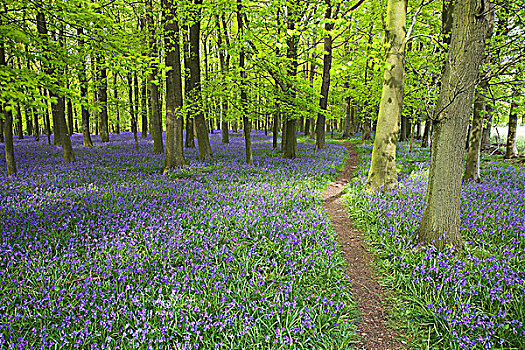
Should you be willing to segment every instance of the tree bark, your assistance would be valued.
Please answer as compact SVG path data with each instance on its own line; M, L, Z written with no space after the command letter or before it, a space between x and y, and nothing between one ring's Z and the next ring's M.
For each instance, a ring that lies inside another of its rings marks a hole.
M80 92L81 98L83 102L81 105L82 125L83 143L84 147L93 147L90 131L90 120L89 111L86 107L86 103L88 98L88 92L86 70L85 63L83 59L82 59L79 66L79 72ZM77 30L79 53L80 55L84 55L84 43L83 28L79 27Z
M97 100L100 105L101 109L98 116L99 118L99 127L100 137L102 142L109 142L109 125L108 121L107 98L107 69L105 66L105 61L104 57L102 53L97 53L97 76L98 80L97 84Z
M346 96L344 99L344 118L343 133L342 137L345 138L349 138L351 135L351 115L352 111L351 100L350 96ZM345 81L344 86L345 90L348 91L349 87L349 83Z
M136 86L133 82L133 77L130 71L127 76L128 86L128 93L129 107L131 123L131 130L134 136L135 149L138 151L139 150L138 143L138 127L137 116L138 112L135 107L135 103L138 97L138 81L135 80ZM134 94L133 91L134 85L136 94L135 97L135 102L133 99ZM136 73L135 76L136 78Z
M286 87L287 99L287 106L285 114L285 130L283 130L283 157L289 159L295 159L297 156L297 141L296 118L293 106L296 96L296 92L291 82L288 82ZM290 4L288 8L287 22L287 28L290 33L288 36L286 41L287 45L288 71L289 81L293 81L297 74L297 49L299 38L294 32L297 19L296 4Z
M151 132L154 143L153 153L163 153L162 126L162 120L159 95L158 65L156 62L152 62L150 66L150 74L148 84L149 101L151 108ZM153 16L152 0L146 0L146 22L150 37L149 45L150 49L150 58L157 59L158 53L157 43L155 37L155 30Z
M462 249L463 241L459 230L460 218L460 201L466 134L473 98L473 94L484 49L485 39L487 35L489 6L489 0L458 0L454 8L453 23L450 47L443 74L441 88L433 123L432 154L431 163L429 171L429 181L425 201L425 206L421 223L417 236L417 241L432 244L442 250L448 243L458 249Z
M510 107L508 125L507 143L506 148L506 152L504 158L509 159L518 155L517 144L517 133L518 117L516 109L518 106L515 100L516 95L514 92Z
M180 36L179 24L176 19L177 8L173 0L162 0L164 23L164 35L166 55L166 67L172 68L166 74L166 144L164 168L164 173L170 169L186 165L183 152L183 129L182 125L183 115L182 111L183 103L182 77L181 66L180 46L179 42Z
M55 99L56 102L51 103L53 117L55 124L55 138L59 138L61 142L64 156L64 161L67 163L75 161L75 155L74 155L70 138L66 130L65 109L65 96L60 96L53 91L49 90L50 97ZM37 30L44 44L44 54L46 58L46 62L50 54L47 47L48 33L44 14L41 12L37 12ZM55 68L47 63L43 65L45 73L49 76L55 76ZM60 36L60 42L62 42L63 32L62 28Z
M199 159L212 158L212 151L208 136L208 131L203 112L201 86L200 51L200 36L201 22L202 0L195 0L194 6L191 10L192 24L190 28L189 56L188 61L190 73L189 86L187 99L190 112L194 119L199 152Z
M222 19L222 25L224 33L221 28L221 23L217 14L216 19L216 25L218 29L217 43L218 47L220 69L224 80L226 76L226 71L229 67L230 56L227 52L226 55L223 46L223 34L226 42L226 47L229 48L229 40L228 40L226 23L224 13ZM224 83L222 87L224 95L221 98L221 121L222 143L229 143L229 130L227 118L228 108L228 101L225 95L226 89L227 88Z
M8 176L16 175L17 171L16 167L16 163L14 155L13 134L13 119L11 111L7 111L4 105L2 105L2 110L5 120L3 123L3 128L2 132L4 141L5 155ZM4 39L0 37L0 66L7 66L5 54Z
M395 161L397 140L399 131L399 122L402 112L404 93L404 79L405 71L404 64L406 29L406 22L407 0L389 0L387 10L386 37L388 49L386 59L387 68L384 73L384 80L372 155L371 165L368 173L367 186L374 190L382 189L387 190L397 186L398 180L397 170Z
M483 125L483 113L485 110L485 98L479 90L476 90L475 94L474 103L473 118L470 133L467 156L466 157L466 164L464 180L480 181L480 163L481 137Z
M248 116L248 112L246 107L247 101L246 82L245 51L244 46L241 46L239 56L240 84L240 99L244 132L245 146L246 164L252 164L253 162L251 136L251 121ZM239 39L242 45L244 38L244 26L242 18L243 14L243 8L241 0L237 0L237 19Z
M116 134L120 134L120 105L118 97L118 82L117 80L118 76L117 72L114 72L114 76L113 91L114 94L113 97L115 105L115 118L116 116L115 130Z
M321 95L319 103L320 111L318 114L316 124L316 149L323 149L325 146L325 132L326 114L330 84L330 73L332 61L332 37L330 33L334 27L334 23L329 21L332 19L332 5L330 0L325 1L327 8L326 7L325 18L326 22L324 28L326 32L324 39L323 71L322 76ZM337 17L337 9L333 15L333 17Z

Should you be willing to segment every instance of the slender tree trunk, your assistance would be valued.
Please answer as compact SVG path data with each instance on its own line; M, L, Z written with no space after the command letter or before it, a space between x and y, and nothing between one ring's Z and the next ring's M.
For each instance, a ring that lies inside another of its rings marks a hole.
M272 143L273 149L276 149L278 146L278 137L280 120L279 119L279 114L276 110L273 115L273 119L272 136Z
M150 66L150 73L148 85L148 91L151 114L151 132L154 143L153 153L163 153L162 126L162 120L159 95L158 70L158 65L156 62L152 62ZM155 35L155 30L153 16L152 0L146 0L146 10L147 8L146 19L147 27L149 31L150 39L149 43L150 47L150 52L149 56L152 58L157 58L158 54L158 50Z
M189 28L183 25L182 28L183 48L184 74L184 93L185 103L188 104L190 91L190 75L191 77L189 58L190 51L189 46ZM185 148L195 148L194 126L194 122L192 114L190 108L186 108L186 123Z
M488 15L491 11L489 0L458 0L454 7L453 23L451 41L442 79L441 89L433 124L432 155L429 173L429 181L422 220L417 237L417 241L435 245L439 249L443 249L446 244L450 244L461 250L464 243L459 232L460 216L460 201L466 134L472 103L474 90L483 54L488 25Z
M283 131L283 143L284 147L283 152L283 157L289 159L295 159L297 156L297 142L296 119L293 106L296 96L296 91L291 83L287 83L286 91L287 95L287 106L285 114L285 127ZM295 34L295 24L297 20L297 4L290 4L288 9L287 22L287 27L289 34L286 41L287 45L287 57L289 60L288 69L288 75L293 82L297 74L297 55L299 38L297 34Z
M508 126L507 142L506 151L504 158L507 159L518 156L517 143L517 130L518 120L517 109L518 105L515 99L515 93L514 95L511 104L510 108Z
M325 147L325 127L326 119L325 115L327 107L330 83L330 73L332 61L332 37L330 33L334 27L334 23L329 21L332 19L332 5L330 0L326 0L327 10L326 8L325 18L327 21L325 24L326 35L324 39L324 46L323 69L321 91L321 95L319 103L320 111L317 116L316 131L316 149L322 149ZM333 17L337 17L337 10L336 10Z
M115 111L116 121L115 130L116 134L120 134L120 105L118 97L118 87L117 76L118 76L117 72L114 72L114 82L113 87L114 97L113 95L115 106ZM130 88L131 90L131 85Z
M229 40L227 34L227 30L226 21L223 13L222 20L222 29L221 27L221 23L217 14L216 17L216 25L218 29L217 43L218 47L220 69L224 80L226 76L226 71L229 67L230 55L226 53L223 47L223 35L226 43L226 48L229 48ZM227 87L224 83L222 87L224 95L221 98L221 120L222 142L225 143L229 143L229 130L227 118L228 108L228 101L225 95Z
M138 119L140 107L139 102L140 99L139 94L139 86L137 72L134 72L133 76L134 94L134 101L133 108L135 119L135 127L136 131L134 135L135 141L135 147L137 151L139 150L138 135Z
M86 147L93 147L90 131L90 120L89 111L86 107L88 96L88 92L86 70L84 59L81 59L79 67L79 72L78 76L80 84L80 96L82 100L81 108L82 122L83 145ZM79 27L77 30L79 53L83 58L85 54L84 49L84 41L83 28Z
M466 160L466 167L464 176L464 180L480 181L480 160L481 140L483 124L483 113L485 110L485 99L482 93L478 90L476 90L475 95L473 117L469 140L468 149Z
M487 111L485 119L486 123L483 129L482 138L482 148L486 148L491 146L491 140L492 118L492 114L493 110L490 104L486 104L486 111Z
M343 133L342 137L345 138L349 138L351 135L351 115L352 111L351 100L350 96L346 96L344 99L344 118ZM345 81L344 86L346 92L349 88L349 83Z
M3 110L1 115L0 113L0 143L4 143L4 121L2 117L3 113L4 115Z
M139 150L138 145L138 133L137 112L135 108L135 104L133 98L133 87L134 87L132 75L130 71L127 76L128 88L128 93L129 107L131 123L131 130L134 136L135 148L137 151ZM138 93L138 81L135 88Z
M99 130L102 143L103 142L109 142L109 125L108 121L107 98L107 69L105 66L105 60L103 54L99 53L97 56L97 76L98 80L97 93L97 99L101 109L98 116L99 118Z
M67 125L66 129L69 135L72 136L74 132L73 128L74 126L74 113L73 106L72 102L70 98L67 98ZM66 85L69 90L69 81L66 77L67 80Z
M203 159L212 157L212 151L208 136L208 131L202 108L201 78L200 59L200 39L202 0L195 0L193 18L193 22L190 28L189 56L188 61L190 73L188 97L187 98L190 110L194 120L197 137L199 153L199 159Z
M60 96L50 89L49 94L52 99L53 97L56 102L51 104L55 126L55 139L59 137L61 142L64 156L64 161L67 163L75 161L75 156L73 152L71 141L66 129L65 108L65 100L64 96ZM46 46L44 56L45 54L46 61L50 54L47 47L48 35L44 13L40 12L37 15L37 29L40 36ZM55 76L55 68L47 63L44 66L45 73L49 76ZM60 45L63 45L64 31L63 26L59 38Z
M142 78L141 85L140 107L141 113L141 137L143 138L147 138L148 132L148 98L147 79Z
M17 172L15 159L14 155L13 134L13 119L11 111L7 111L4 105L2 105L2 111L5 118L3 125L3 135L5 152L5 156L8 176L16 175ZM0 37L0 66L7 66L5 54L4 39Z
M179 24L176 19L177 8L173 0L162 0L164 23L164 36L166 52L166 67L172 68L167 72L166 79L166 144L164 168L164 172L176 167L180 167L186 165L183 152L183 128L182 124L183 116L182 110L183 104L182 76L181 65L180 45L179 43L180 35Z
M253 162L251 138L251 121L248 116L246 105L247 101L246 82L245 54L245 50L243 46L241 46L239 56L240 84L240 99L244 132L246 160L246 164L252 164ZM237 0L237 19L239 39L241 43L244 41L244 26L242 18L243 14L243 8L241 0Z
M431 135L432 121L430 118L427 118L425 122L424 132L423 132L421 148L427 148L429 147Z
M404 64L406 29L406 22L407 0L389 0L387 11L386 36L388 50L386 60L388 68L384 73L384 80L377 125L374 142L371 165L368 173L367 186L374 190L382 189L387 190L397 186L398 178L395 161L397 140L399 129L399 122L402 112L404 93Z

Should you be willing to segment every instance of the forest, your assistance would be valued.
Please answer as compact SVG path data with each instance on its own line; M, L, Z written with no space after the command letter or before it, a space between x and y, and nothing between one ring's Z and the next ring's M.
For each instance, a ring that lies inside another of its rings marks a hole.
M525 113L525 2L500 0L10 0L0 5L0 151L6 155L0 161L0 349L198 349L524 349L525 332Z

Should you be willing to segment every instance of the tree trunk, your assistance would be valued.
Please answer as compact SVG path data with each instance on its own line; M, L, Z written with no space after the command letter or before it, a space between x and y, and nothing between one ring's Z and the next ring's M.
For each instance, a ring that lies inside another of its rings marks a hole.
M133 101L133 87L134 87L132 74L129 72L127 77L128 85L128 94L129 106L131 125L131 130L134 136L135 149L138 151L139 150L138 145L138 133L137 112L135 106L136 99ZM138 95L138 81L136 81L135 90Z
M226 76L226 71L229 67L230 55L226 53L223 47L223 36L225 37L226 47L229 48L229 40L227 35L227 31L226 22L223 14L222 21L224 32L222 32L221 25L218 14L216 17L216 25L218 29L217 42L218 47L220 70L224 80ZM226 96L221 96L221 120L222 142L225 143L229 143L229 130L227 118L228 110L228 101ZM224 83L222 87L224 94L225 94L227 88Z
M374 190L382 189L387 190L397 186L398 178L395 161L397 140L399 129L399 121L401 116L404 96L404 77L405 71L404 66L407 0L389 0L387 11L386 36L388 50L386 58L387 68L384 73L384 80L377 125L374 142L371 165L368 173L367 186Z
M93 147L90 132L90 120L89 111L86 107L88 96L88 92L86 72L85 61L81 59L79 67L79 72L78 76L80 84L80 96L82 100L81 108L82 122L83 145L86 147ZM83 58L84 52L84 45L83 28L79 27L77 30L79 53Z
M485 110L485 98L479 90L476 90L475 95L473 117L469 140L467 156L466 157L466 165L464 177L464 180L480 181L480 160L481 138L483 123L483 113Z
M148 91L151 114L151 132L154 143L153 153L163 153L162 127L161 112L159 94L159 89L158 64L153 61L150 65L150 74L148 84ZM146 22L150 37L149 45L150 49L149 57L156 60L158 54L157 44L155 36L155 30L153 16L152 0L146 0Z
M432 124L432 120L429 118L427 118L425 122L424 132L423 132L421 148L428 148L430 143Z
M182 26L183 38L183 49L184 71L184 90L185 104L187 105L190 100L189 98L190 90L190 74L191 76L189 65L190 67L189 58L190 51L189 46L189 28L186 26ZM194 126L194 122L190 108L186 108L186 127L185 148L195 148Z
M344 99L344 118L343 133L342 137L345 138L349 138L351 135L351 115L352 111L351 100L350 96L346 96ZM344 85L345 91L348 91L349 87L349 83L345 81Z
M2 132L4 141L5 155L8 176L16 175L17 172L15 159L14 155L13 134L13 119L11 111L7 111L4 105L2 105L2 110L5 120L3 124L3 128ZM4 39L0 37L0 66L7 66L5 54Z
M296 96L296 92L292 84L293 83L287 83L286 91L287 95L287 106L285 114L285 130L283 130L283 142L284 146L283 153L283 157L289 159L295 159L297 156L297 141L296 118L293 106ZM287 45L287 57L289 61L287 69L290 80L293 81L297 74L297 55L299 38L297 34L295 34L295 24L297 20L296 4L290 4L288 9L287 26L289 34L286 41Z
M108 121L107 98L107 69L105 66L105 61L104 57L102 53L97 53L97 60L97 100L99 104L101 109L98 115L99 123L98 129L100 134L101 142L109 142L109 125Z
M115 130L116 134L120 134L120 105L118 97L118 85L117 76L118 76L117 72L114 72L114 79L113 90L114 94L113 99L114 97L116 123L115 128ZM131 90L131 85L130 88Z
M316 124L316 149L323 149L325 146L325 130L326 114L330 84L330 73L332 61L332 37L330 33L334 27L334 23L329 21L332 19L332 7L331 1L327 0L325 2L327 6L325 14L325 18L327 21L324 28L326 32L324 41L323 71L322 76L321 95L319 103L320 111L318 114ZM337 16L337 9L333 16L335 19Z
M173 0L162 0L164 27L164 36L166 55L166 67L171 68L166 74L166 144L164 168L164 173L170 169L186 165L183 152L183 130L182 125L183 115L182 111L183 103L181 61L179 40L180 36L179 24L176 18L177 8Z
M279 118L279 114L276 110L273 115L272 137L272 143L273 149L276 149L278 146L278 142L279 126L280 122Z
M240 84L240 98L242 117L244 130L243 130L245 142L246 164L252 164L253 162L251 136L251 121L248 116L246 105L247 103L246 81L245 54L245 50L243 46L241 46L239 56ZM242 20L243 12L242 14L243 9L241 0L237 0L237 19L239 39L241 43L244 41L244 25Z
M34 108L33 111L33 115L34 125L33 132L35 141L38 142L40 138L40 131L39 118L39 114Z
M64 161L67 163L76 161L72 148L71 141L66 129L65 110L65 100L64 96L60 96L50 89L49 92L50 97L57 102L51 104L55 130L55 139L59 138L63 147ZM40 12L37 15L37 30L45 45L44 54L46 61L50 54L47 47L48 35L44 13ZM55 68L47 63L44 66L44 70L47 75L52 77L55 76ZM63 28L62 26L59 41L60 45L63 45Z
M208 132L206 122L203 113L202 104L201 81L200 56L200 39L202 0L195 0L193 11L192 25L190 27L190 33L189 54L188 61L190 73L189 86L187 99L189 108L194 119L199 152L199 159L212 158L212 151L208 136Z
M443 249L447 243L461 250L464 243L459 232L460 217L460 207L461 187L466 135L473 98L473 94L484 49L488 26L489 0L481 0L481 8L479 0L458 0L454 8L453 23L450 47L443 74L441 89L433 122L432 155L424 211L417 237L417 241L435 245L439 249Z
M3 113L3 110L1 115L0 113L0 143L4 143L4 121L2 117Z
M516 110L518 106L515 100L515 93L514 95L511 104L510 108L508 126L507 142L506 151L504 158L507 159L518 156L517 143L517 129L518 119L517 110Z

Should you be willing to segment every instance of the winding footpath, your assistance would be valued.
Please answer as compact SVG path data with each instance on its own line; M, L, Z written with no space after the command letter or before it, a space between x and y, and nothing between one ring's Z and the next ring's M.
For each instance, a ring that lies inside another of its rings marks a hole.
M358 333L360 340L357 345L359 349L374 350L401 349L407 348L404 343L398 340L398 334L387 326L387 317L384 302L384 294L376 278L376 273L370 264L371 257L366 248L366 244L362 236L354 227L347 214L341 198L344 187L350 180L354 170L358 164L356 151L347 141L345 145L350 155L341 174L323 193L323 198L330 220L337 235L338 241L347 264L346 271L352 282L351 287L351 293L357 302L357 310L359 314L358 325Z

